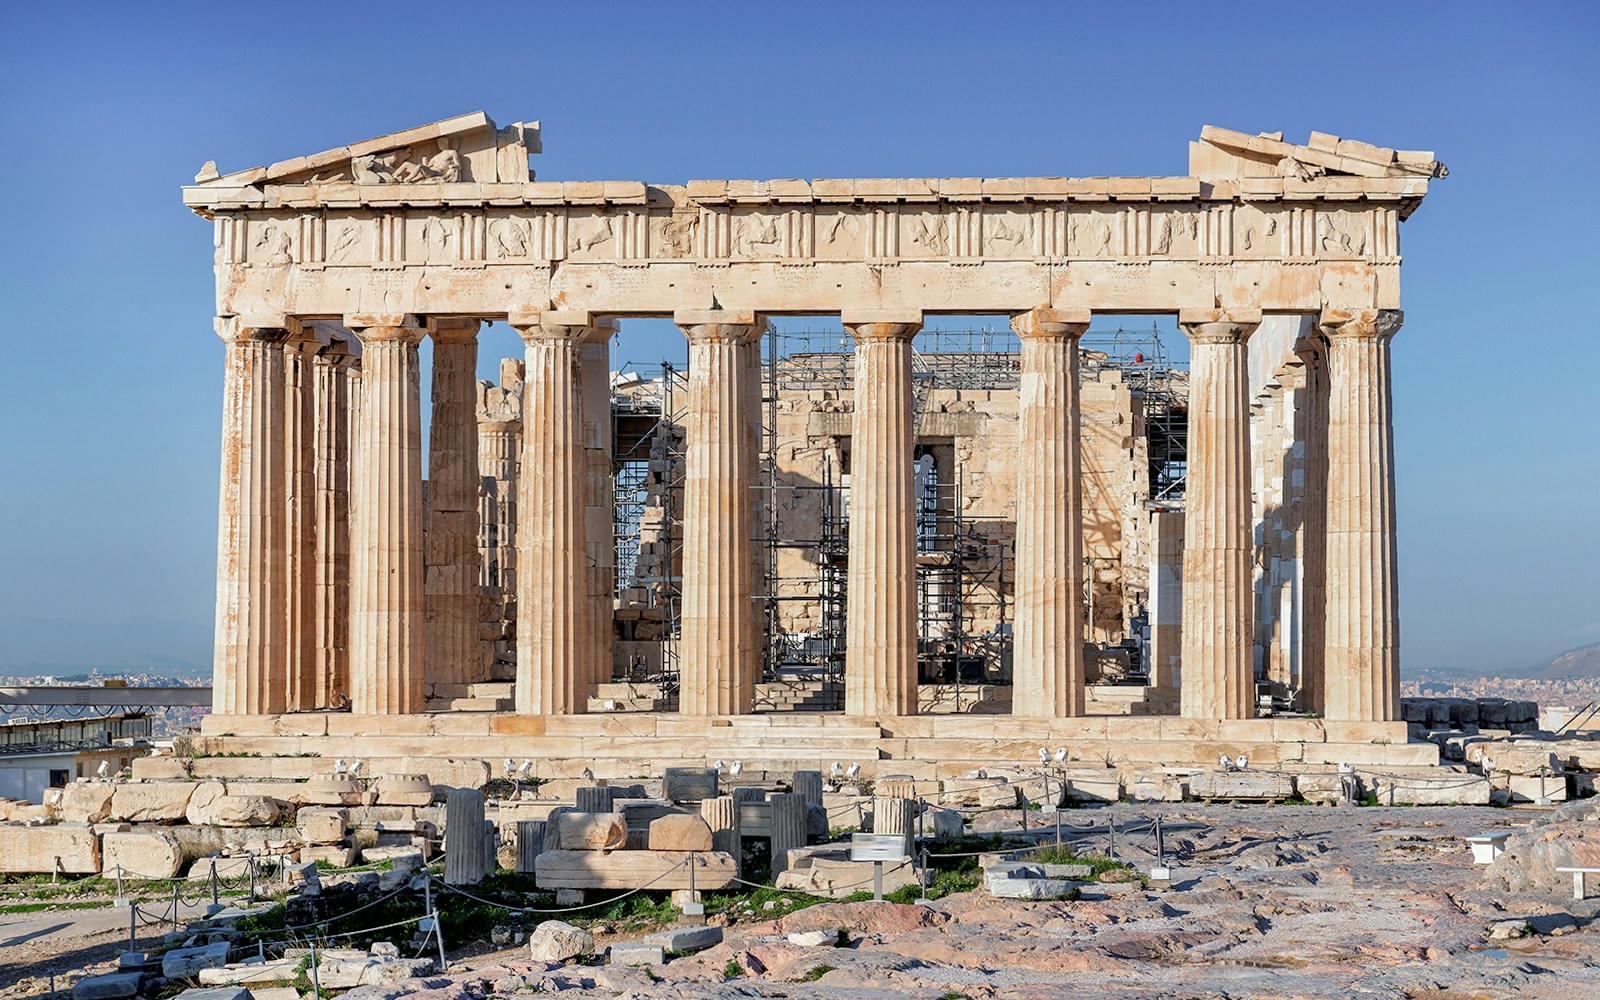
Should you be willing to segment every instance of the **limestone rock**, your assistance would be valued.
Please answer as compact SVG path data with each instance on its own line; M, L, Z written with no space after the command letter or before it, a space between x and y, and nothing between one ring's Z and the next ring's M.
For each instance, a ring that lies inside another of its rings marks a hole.
M312 804L331 806L360 804L362 797L360 785L356 780L346 777L335 777L331 778L312 778L301 784L298 789L302 801ZM431 785L428 799L431 801ZM381 778L379 782L380 788L382 784Z
M618 813L596 814L566 813L553 820L557 825L557 842L561 851L608 851L622 849L627 843L627 827L624 817ZM709 849L709 827L706 827L706 849Z
M650 934L641 939L641 943L658 946L668 953L683 953L703 950L720 943L723 938L723 928L715 926L688 926L668 929Z
M648 829L648 850L695 851L709 851L713 849L712 831L708 823L699 815L667 815L650 821Z
M225 940L197 947L175 949L166 953L162 960L162 975L169 979L182 979L195 977L202 969L219 968L226 964L230 946Z
M1194 797L1201 799L1261 799L1278 801L1292 797L1294 793L1293 779L1291 775L1256 771L1225 772L1221 771L1205 771L1191 775L1188 780L1189 793Z
M380 777L376 783L379 805L426 806L431 804L434 798L434 786L426 774L388 774Z
M338 844L345 838L348 826L349 812L345 809L321 808L306 808L298 811L296 815L296 825L300 838L312 844Z
M73 986L72 993L73 1000L120 1000L120 998L135 996L138 992L144 977L140 972L116 973L86 977L80 980Z
M186 781L160 781L154 782L129 783L117 785L113 794L112 805L108 818L138 823L178 822L185 819L187 805L197 785Z
M0 873L51 873L59 871L70 874L93 874L101 871L98 839L90 827L30 827L4 826L0 829Z
M274 799L257 795L231 795L222 782L208 782L197 785L184 812L190 825L235 827L270 826L278 820L280 810Z
M62 789L62 796L57 809L61 822L86 823L99 823L109 818L115 786L111 782L78 780Z
M123 875L154 879L174 878L181 870L183 855L177 840L171 834L159 831L131 831L105 834L102 843L102 865L107 874L120 870Z
M837 945L839 937L837 932L831 933L823 929L803 932L791 933L785 936L789 943L802 947L832 947Z
M592 954L594 950L593 937L588 931L562 921L551 920L540 923L529 936L530 958L535 961L560 962L575 957Z
M1002 898L1029 900L1047 900L1058 899L1068 895L1077 887L1077 883L1063 879L1039 878L999 878L985 881L985 887L992 895Z
M621 966L650 966L663 964L665 960L664 949L657 945L652 945L639 942L617 942L609 947L609 964Z

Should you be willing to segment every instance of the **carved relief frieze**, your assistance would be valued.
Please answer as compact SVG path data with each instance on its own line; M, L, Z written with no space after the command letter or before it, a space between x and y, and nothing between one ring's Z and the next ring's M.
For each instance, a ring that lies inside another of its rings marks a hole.
M343 218L329 221L330 237L325 259L330 264L368 263L373 257L373 235L377 227L371 219Z
M754 210L744 209L736 210L732 217L733 257L747 259L764 259L782 256L784 238L780 228L780 219L763 208Z
M1035 256L1035 221L1032 213L1020 206L1003 208L991 206L981 214L983 225L982 256L1003 259L1017 259Z
M618 228L618 219L612 215L598 210L569 210L567 224L566 259L576 261L596 261L616 259L619 255Z
M1122 225L1121 212L1113 208L1096 206L1073 211L1069 224L1070 253L1073 258L1094 259L1110 259L1124 253L1120 239Z
M675 206L670 213L657 214L651 217L649 223L651 232L649 236L651 256L656 259L672 260L688 258L696 253L698 231L700 223L700 209L695 205Z
M907 259L944 259L950 256L950 222L945 212L923 206L909 206L900 212L902 256Z
M1201 256L1205 240L1202 227L1202 215L1199 209L1191 207L1158 210L1152 213L1150 220L1150 236L1149 255L1182 259L1193 259Z
M827 205L816 208L816 255L818 259L847 260L858 260L866 257L866 233L870 224L861 208L853 205Z
M486 217L486 260L504 263L535 260L545 261L565 259L568 242L567 214L565 208L527 214L513 213Z
M1247 203L1228 207L1233 218L1232 241L1233 245L1232 256L1256 259L1286 256L1289 242L1289 228L1286 224L1284 213L1275 206Z
M295 263L294 248L294 235L298 229L297 220L273 217L252 221L248 227L249 263L270 266L282 266Z
M1366 258L1369 254L1370 240L1368 230L1370 219L1368 212L1342 209L1318 211L1315 226L1315 255L1321 257Z
M461 221L459 217L430 214L407 219L407 244L416 251L409 255L403 255L400 259L409 261L414 259L424 263L452 263L462 259L461 246Z

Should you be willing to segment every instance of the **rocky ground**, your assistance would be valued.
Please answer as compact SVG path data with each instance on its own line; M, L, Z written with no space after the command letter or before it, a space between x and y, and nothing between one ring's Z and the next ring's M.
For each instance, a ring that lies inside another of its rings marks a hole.
M825 903L767 921L736 921L716 948L649 968L529 963L522 949L467 957L447 974L351 992L350 1000L405 996L465 1000L563 990L598 990L603 995L642 997L1037 997L1079 995L1107 997L1369 997L1466 998L1600 996L1600 900L1574 901L1568 883L1486 876L1459 838L1487 830L1528 826L1541 812L1477 807L1362 808L1180 805L1164 808L1167 848L1175 854L1172 889L1147 891L1138 882L1089 886L1078 901L1026 902L993 898L982 889L921 906L878 903ZM1119 806L1120 851L1143 868L1150 866L1142 807ZM842 946L793 944L788 935L845 929ZM1566 807L1580 830L1600 824L1600 809ZM13 932L0 926L0 963L14 966ZM1107 819L1107 809L1065 813L1070 826ZM13 980L9 992L41 994L43 982ZM1556 827L1541 826L1513 842L1535 844Z

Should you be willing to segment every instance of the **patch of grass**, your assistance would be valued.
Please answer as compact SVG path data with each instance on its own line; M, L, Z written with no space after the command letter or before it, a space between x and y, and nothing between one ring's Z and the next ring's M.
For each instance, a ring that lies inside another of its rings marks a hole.
M829 833L829 840L835 842L847 839L853 834L859 832L859 827L853 826L848 827L840 827L832 828Z
M769 888L762 888L742 893L703 894L702 900L707 912L739 913L746 909L752 910L759 917L773 919L798 910L830 901L826 898L799 892ZM770 909L764 909L768 902L777 904Z
M742 977L745 973L744 969L737 960L731 959L726 963L723 971L724 977L730 979Z
M38 902L0 906L0 914L22 914L49 911L72 910L102 908L108 904L100 901L62 901L58 902Z
M805 982L816 982L829 972L834 971L837 967L826 964L821 964L810 969L796 981Z
M1030 860L1045 864L1081 864L1090 866L1092 876L1097 879L1110 872L1131 870L1131 866L1103 855L1091 854L1077 855L1067 846L1058 847L1053 846L1043 848L1031 856Z
M1284 805L1301 806L1303 805L1308 806L1314 803L1300 795L1296 795L1283 800L1280 804Z

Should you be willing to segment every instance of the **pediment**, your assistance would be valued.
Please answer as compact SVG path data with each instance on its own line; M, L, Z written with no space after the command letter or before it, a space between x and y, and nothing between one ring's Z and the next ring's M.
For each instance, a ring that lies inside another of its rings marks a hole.
M517 122L500 128L483 112L479 111L306 156L223 175L208 161L194 180L200 187L245 187L344 184L359 185L449 183L523 183L532 179L527 156L541 151L539 122Z
M1429 152L1393 149L1313 131L1307 144L1286 143L1281 132L1254 135L1208 125L1203 128L1199 141L1191 144L1190 175L1209 181L1230 180L1262 176L1291 177L1304 181L1325 176L1444 178L1449 170Z

